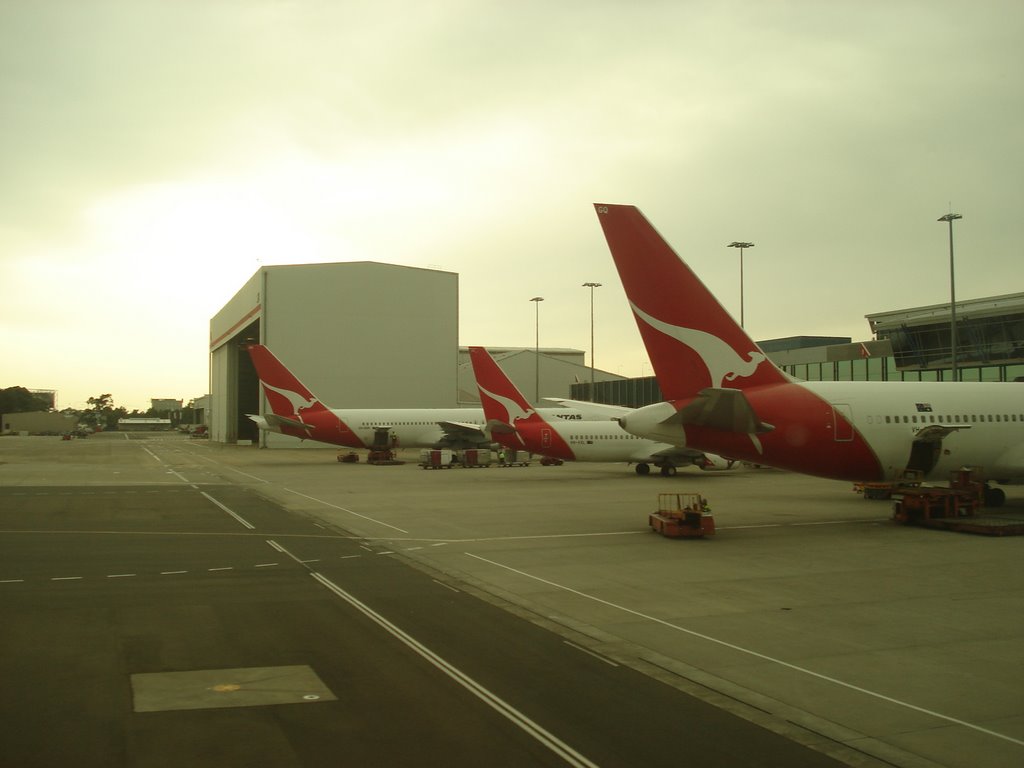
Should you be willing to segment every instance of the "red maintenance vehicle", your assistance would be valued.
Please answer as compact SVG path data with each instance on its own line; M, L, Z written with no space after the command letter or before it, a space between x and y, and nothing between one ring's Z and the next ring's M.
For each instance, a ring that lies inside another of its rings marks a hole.
M660 493L658 511L649 515L649 525L655 532L670 538L701 538L715 534L715 525L710 506L705 498L695 493Z

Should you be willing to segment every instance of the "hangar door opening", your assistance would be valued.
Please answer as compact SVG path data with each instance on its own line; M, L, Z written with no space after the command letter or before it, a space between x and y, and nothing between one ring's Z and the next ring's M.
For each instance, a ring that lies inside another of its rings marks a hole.
M258 444L259 431L256 425L248 418L246 414L258 414L260 398L259 381L253 363L246 349L249 344L258 343L261 331L260 320L256 319L226 340L212 352L211 367L211 389L214 394L213 415L211 422L212 439L222 442L233 443L239 440L251 440Z

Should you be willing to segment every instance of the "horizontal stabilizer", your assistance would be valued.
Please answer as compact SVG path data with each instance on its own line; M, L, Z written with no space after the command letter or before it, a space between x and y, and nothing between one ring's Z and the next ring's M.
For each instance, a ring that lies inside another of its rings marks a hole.
M488 420L486 425L492 434L512 434L516 432L516 429L511 425L505 422L495 419Z
M691 425L744 434L762 433L772 431L774 426L761 422L743 392L736 389L711 387L703 389L692 402L680 410L670 420L677 420L684 425Z
M593 420L612 420L629 412L634 409L621 406L562 398L549 397L544 399L578 411Z
M268 425L272 428L286 426L304 430L308 432L312 431L314 427L298 420L285 417L270 413L266 413L264 417Z

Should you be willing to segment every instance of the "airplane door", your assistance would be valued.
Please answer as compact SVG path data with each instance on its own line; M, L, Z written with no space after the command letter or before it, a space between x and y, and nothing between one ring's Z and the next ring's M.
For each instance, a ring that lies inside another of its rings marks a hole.
M852 408L847 404L833 404L833 429L834 441L839 442L849 442L853 440L853 428L852 423L853 419Z
M549 448L551 445L551 428L541 428L541 446L544 448Z

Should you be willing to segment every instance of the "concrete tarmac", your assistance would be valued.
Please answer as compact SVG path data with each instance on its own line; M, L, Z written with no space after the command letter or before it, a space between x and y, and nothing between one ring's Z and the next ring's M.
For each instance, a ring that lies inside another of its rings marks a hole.
M798 765L802 764L1000 766L1024 762L1024 672L1018 658L1024 631L1024 541L903 528L888 521L888 503L864 501L846 484L767 470L641 478L622 465L432 470L337 463L333 449L274 450L218 445L171 436L105 435L68 443L48 438L0 438L0 606L16 621L2 633L4 678L15 672L21 685L3 688L3 722L22 725L17 765L36 765L29 725L43 711L81 722L85 745L122 758L111 763L65 760L58 764L162 765L145 745L171 748L180 723L197 729L199 752L239 758L216 734L225 726L247 743L257 732L276 734L268 765L314 765L333 749L338 720L305 712L337 710L354 669L343 672L354 606L361 603L452 657L450 662L490 691L502 693L597 765ZM418 687L424 664L364 613L358 623L367 660L367 680L396 680L420 749L383 741L389 764L409 764L445 744L500 744L509 764L560 764L566 758L514 727L511 734L435 680ZM207 670L274 670L282 696L322 683L313 704L125 713L133 673ZM666 492L700 492L711 501L719 533L701 541L667 540L648 531L647 516ZM343 741L395 716L394 703L369 684L350 697L346 717L360 724ZM461 748L448 752L448 765L496 761ZM1008 510L1024 513L1024 489L1009 488ZM98 644L97 669L79 668L84 650ZM215 626L212 640L194 629ZM89 680L99 701L84 698ZM64 633L68 621L84 634Z

